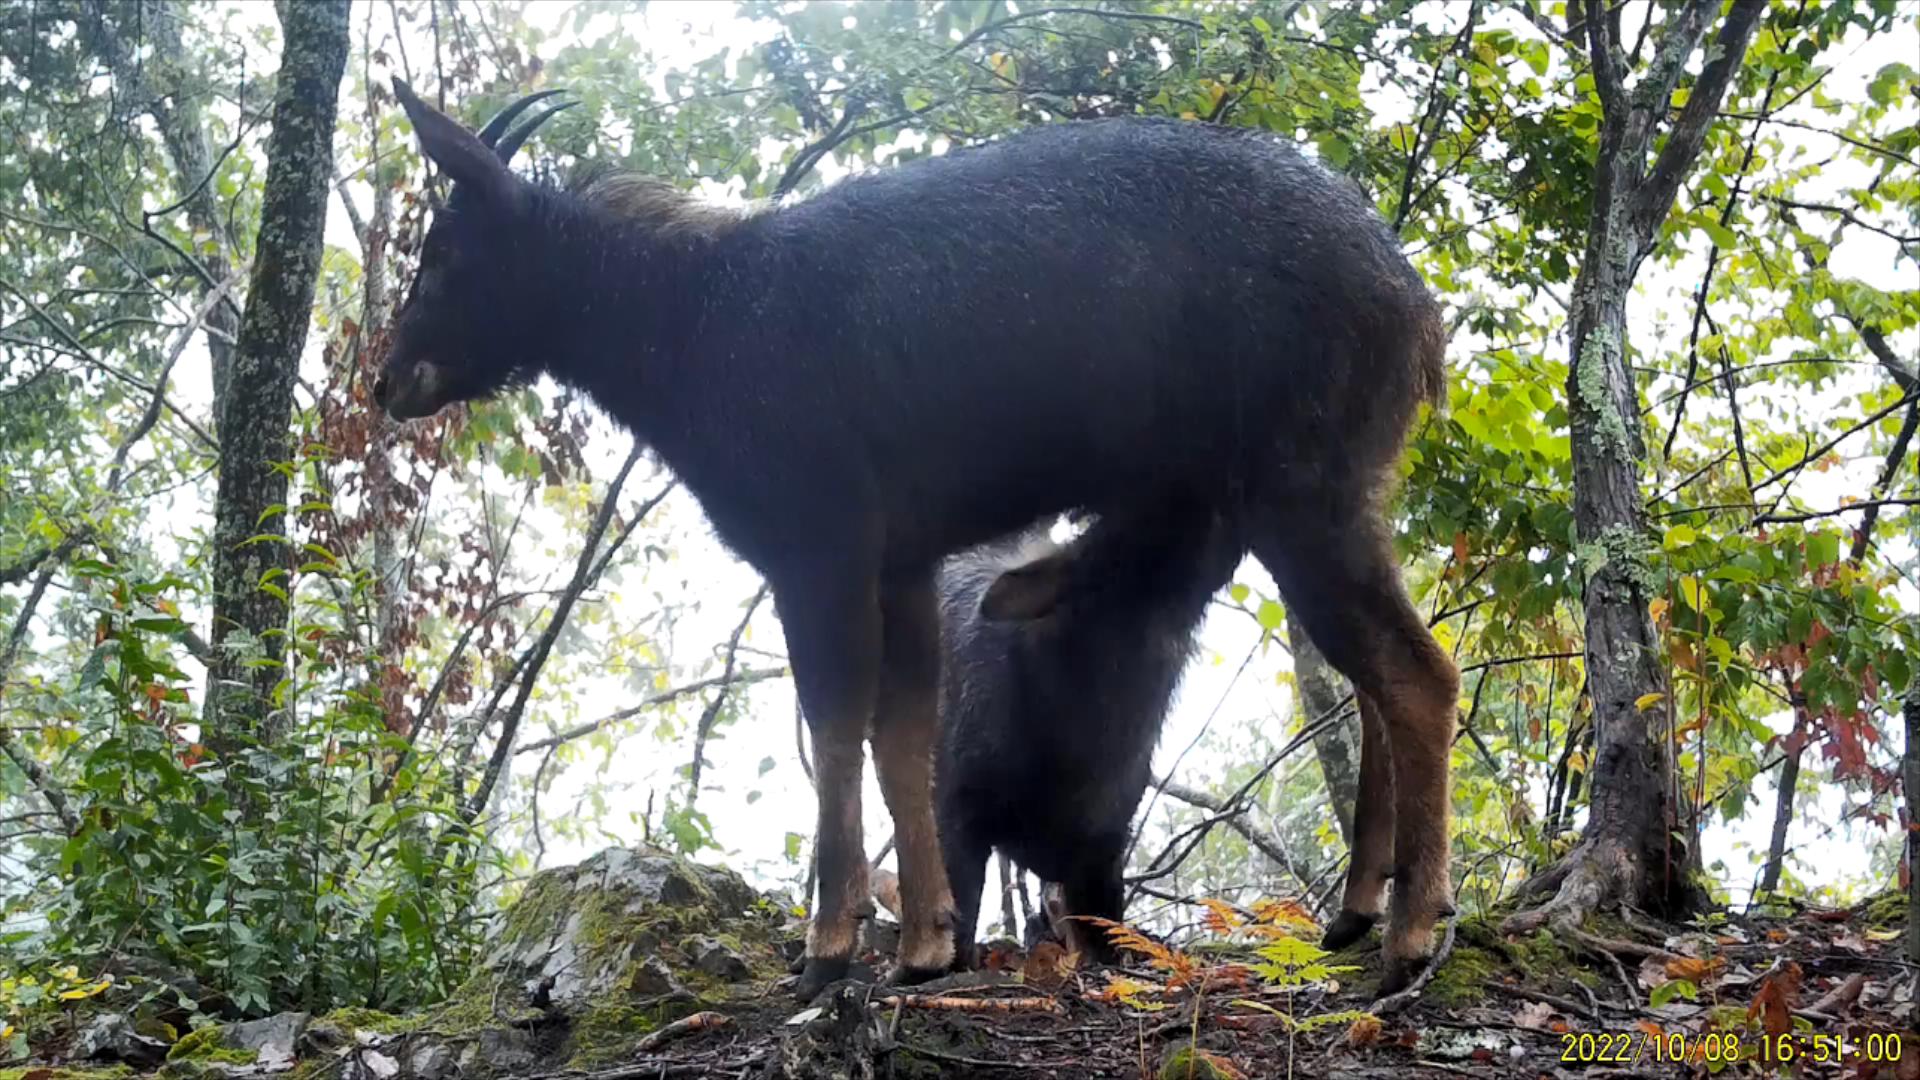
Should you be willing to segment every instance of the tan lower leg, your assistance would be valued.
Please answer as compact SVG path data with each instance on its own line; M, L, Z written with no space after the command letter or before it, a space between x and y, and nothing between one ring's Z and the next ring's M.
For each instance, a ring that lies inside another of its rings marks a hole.
M853 740L850 747L827 746L824 739L815 745L818 756L819 825L817 834L819 878L819 899L808 930L808 956L836 961L850 957L855 947L859 919L871 910L867 865L862 842L861 795L863 756L859 741Z
M932 806L932 761L935 726L930 693L924 702L889 701L898 708L882 715L873 738L876 769L895 827L902 912L902 937L899 958L904 967L922 970L944 969L952 963L955 948L952 929L954 905L943 862Z
M1392 748L1395 800L1394 841L1398 867L1386 947L1389 960L1411 960L1430 954L1435 920L1452 909L1451 886L1448 874L1450 797L1449 761L1457 704L1458 675L1451 662L1428 637L1424 641L1383 703Z
M1393 760L1379 706L1370 695L1357 695L1362 727L1357 799L1354 807L1353 842L1348 873L1342 897L1342 911L1375 917L1384 911L1385 888L1394 868L1395 830Z

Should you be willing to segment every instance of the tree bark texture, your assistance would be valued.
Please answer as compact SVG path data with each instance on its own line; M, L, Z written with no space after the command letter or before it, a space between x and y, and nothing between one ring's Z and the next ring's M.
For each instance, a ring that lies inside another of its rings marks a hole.
M1785 855L1787 836L1794 811L1797 787L1808 724L1804 696L1794 691L1794 726L1789 736L1783 743L1784 755L1776 795L1776 805L1768 853L1758 888L1758 896L1767 896L1777 891Z
M310 321L327 209L338 92L349 46L348 0L302 0L278 5L285 43L266 152L269 161L246 307L218 413L222 418L213 548L214 650L205 708L206 744L218 752L273 732L268 722L274 688L283 675L287 611L284 580L262 581L290 566L284 524L289 477L281 468L294 457L291 429L294 384Z
M1916 672L1911 679L1903 703L1905 742L1903 754L1903 797L1905 805L1906 847L1908 878L1908 897L1905 948L1907 960L1920 965L1920 807L1916 807L1916 798L1920 796L1920 672Z
M1351 846L1355 804L1357 795L1360 746L1360 722L1356 709L1325 727L1311 739L1342 838ZM1310 724L1338 709L1350 691L1344 679L1332 669L1296 619L1288 619L1288 635L1302 719ZM1371 793L1373 798L1389 797L1384 793Z

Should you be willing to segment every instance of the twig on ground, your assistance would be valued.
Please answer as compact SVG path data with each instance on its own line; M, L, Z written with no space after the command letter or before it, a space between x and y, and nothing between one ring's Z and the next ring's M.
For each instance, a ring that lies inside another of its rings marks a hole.
M875 1001L886 1003L896 1003L902 1007L933 1010L1008 1012L1040 1011L1063 1014L1064 1009L1055 999L1047 997L991 998L969 998L946 995L927 995L907 994L876 996Z
M715 1011L701 1011L674 1021L642 1038L635 1046L636 1053L650 1053L668 1042L689 1034L720 1029L732 1025L733 1021L731 1017Z

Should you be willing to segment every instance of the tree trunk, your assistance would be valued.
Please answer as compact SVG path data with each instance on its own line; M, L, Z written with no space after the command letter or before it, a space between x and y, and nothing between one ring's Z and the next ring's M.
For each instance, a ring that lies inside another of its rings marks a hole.
M1639 473L1644 452L1637 391L1629 363L1626 306L1633 280L1701 147L1765 6L1755 0L1734 0L1687 99L1650 168L1648 160L1688 59L1699 47L1720 0L1692 0L1668 11L1647 68L1629 91L1624 82L1630 60L1618 41L1605 3L1588 0L1581 21L1602 113L1585 252L1569 305L1569 401L1576 529L1584 564L1594 567L1584 586L1585 656L1594 734L1588 823L1581 842L1562 863L1530 883L1532 891L1558 890L1548 904L1508 920L1509 931L1526 932L1550 920L1570 924L1619 899L1669 917L1695 909L1706 899L1693 874L1700 863L1696 822L1682 812L1669 735L1659 723L1671 713L1642 703L1667 699L1661 644L1647 606L1660 592L1648 555L1657 548L1644 515Z
M1785 853L1787 835L1794 810L1803 749L1808 729L1805 698L1798 690L1791 690L1794 718L1792 730L1783 742L1784 758L1778 783L1775 812L1768 853L1755 899L1770 895L1777 891Z
M213 650L204 717L205 743L217 752L231 751L249 739L273 734L268 719L274 688L283 675L287 613L284 572L290 564L284 526L289 476L279 468L295 456L290 432L295 380L308 329L322 252L338 91L349 45L348 0L302 0L278 4L285 42L266 153L269 161L247 302L218 414L232 421L222 425L213 547Z
M1920 668L1911 678L1903 704L1905 739L1903 755L1903 792L1907 841L1908 898L1905 945L1907 960L1920 965L1920 807L1916 807L1916 798L1920 796Z
M1360 725L1357 711L1349 711L1313 736L1312 743L1342 838L1351 846L1355 803L1357 798ZM1335 712L1350 692L1345 680L1332 669L1296 619L1288 619L1288 635L1303 722L1311 724ZM1389 797L1384 793L1369 793L1374 798Z

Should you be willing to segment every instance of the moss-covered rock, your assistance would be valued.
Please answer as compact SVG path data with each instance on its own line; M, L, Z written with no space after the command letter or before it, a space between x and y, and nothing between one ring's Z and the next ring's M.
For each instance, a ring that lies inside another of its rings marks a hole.
M41 1066L28 1066L0 1068L0 1080L26 1080L31 1073L33 1080L127 1080L134 1075L134 1070L122 1064L103 1066L72 1066L53 1068Z
M766 983L784 974L779 912L730 870L704 866L656 848L608 849L577 865L543 872L529 881L518 901L502 915L490 939L482 969L443 1006L414 1022L416 1026L455 1036L501 1029L542 1033L519 1047L496 1047L494 1054L463 1052L460 1066L494 1067L524 1051L545 1065L584 1067L619 1059L644 1035L682 1016L760 993Z

